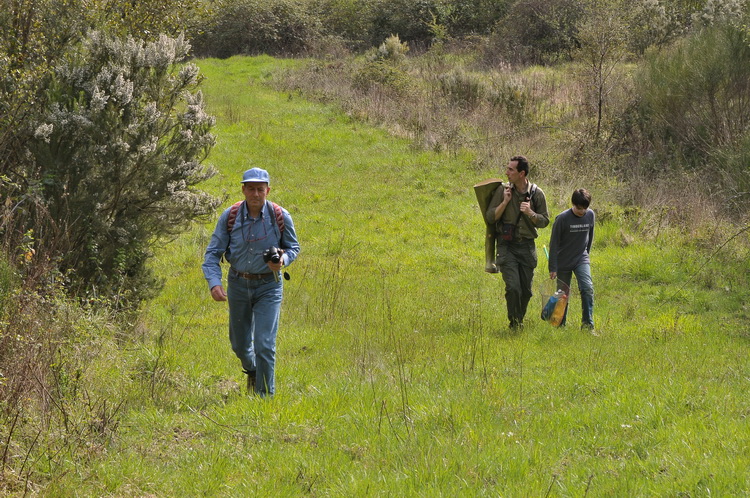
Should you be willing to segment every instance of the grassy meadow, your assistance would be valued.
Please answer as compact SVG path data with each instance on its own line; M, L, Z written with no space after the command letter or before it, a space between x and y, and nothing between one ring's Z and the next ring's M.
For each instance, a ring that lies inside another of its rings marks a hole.
M239 181L243 170L258 165L271 172L271 199L289 209L303 249L286 284L277 351L277 395L268 401L246 395L240 366L229 346L226 303L213 303L199 267L216 219L199 226L158 250L155 266L167 285L128 336L117 338L118 351L92 365L89 373L109 380L106 387L124 398L116 431L84 460L57 458L48 466L48 496L741 496L750 494L750 336L749 245L732 241L713 255L700 245L701 235L666 231L657 237L642 237L637 221L599 197L592 184L593 209L601 214L592 255L596 300L596 336L580 330L580 298L573 293L567 328L555 329L537 318L550 283L541 246L549 240L551 226L541 231L534 297L522 333L508 332L501 276L484 273L483 224L471 185L500 173L499 167L478 167L470 154L418 150L409 141L349 118L334 107L308 102L295 93L279 92L267 84L277 70L300 62L237 57L226 60L200 60L208 111L217 116L217 144L208 160L220 171L205 188L225 198L224 207L241 198ZM534 149L510 151L529 155L535 180L552 200L570 197L534 170ZM552 217L569 206L549 202ZM718 227L721 237L730 238L733 227Z

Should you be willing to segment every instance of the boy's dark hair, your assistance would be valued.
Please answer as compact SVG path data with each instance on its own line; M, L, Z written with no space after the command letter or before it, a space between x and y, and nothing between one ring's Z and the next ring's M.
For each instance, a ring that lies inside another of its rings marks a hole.
M591 200L591 194L585 189L581 188L574 191L572 195L572 204L578 207L584 208L588 208L590 204Z
M519 172L523 171L528 177L529 171L529 165L528 161L526 157L521 155L511 157L510 161L517 161L517 171Z

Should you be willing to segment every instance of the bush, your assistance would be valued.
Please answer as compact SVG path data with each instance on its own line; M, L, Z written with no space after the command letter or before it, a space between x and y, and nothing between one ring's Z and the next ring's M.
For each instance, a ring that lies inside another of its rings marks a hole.
M407 93L410 85L410 80L407 73L398 67L381 60L367 61L355 74L353 78L353 87L362 92L369 92L373 87L378 86L393 92L398 95L403 95Z
M17 192L14 231L23 234L33 227L38 255L46 255L68 279L72 290L81 295L119 297L122 305L136 303L152 294L157 286L146 266L152 244L183 231L192 220L212 214L218 200L196 189L196 185L213 175L213 170L200 166L215 142L210 130L215 120L204 112L202 94L197 90L198 68L191 64L181 66L176 63L186 56L189 46L182 38L174 39L162 36L158 42L142 43L131 38L120 40L93 33L78 53L59 63L48 83L47 104L35 125L27 147L34 164L25 175L32 188Z
M310 0L309 11L319 21L323 35L329 37L336 37L344 40L351 49L365 49L372 47L372 32L373 2L366 0Z
M721 184L727 186L726 202L724 204L731 210L742 212L748 212L750 204L750 131L730 147L720 149L716 155L715 163L721 165Z
M640 116L641 130L648 141L658 149L667 149L683 158L690 164L698 166L711 159L718 148L731 147L750 133L750 106L745 104L750 93L750 45L743 31L729 23L702 30L677 44L673 49L653 56L649 59L638 79L638 93L641 97Z
M514 123L522 123L526 124L534 120L534 115L531 109L532 107L533 99L528 89L520 82L509 79L502 79L493 84L487 96L493 107L504 110Z
M429 26L433 21L433 14L438 11L438 0L377 0L373 9L373 37L371 41L373 45L379 41L393 34L397 35L405 42L428 45L432 38L432 31Z
M581 8L575 0L520 0L514 4L505 18L499 22L493 31L484 58L491 62L506 62L528 64L546 64L561 60L569 60L575 47L575 26L581 14Z
M750 188L750 109L747 98L750 93L750 44L742 28L726 23L697 31L668 50L651 55L643 64L636 76L633 105L620 117L614 136L619 137L619 153L633 157L631 168L633 172L643 171L652 176L659 171L667 175L711 171L713 176L722 179L713 183L711 194L714 199L722 199L721 205L726 208L747 211L747 192Z
M463 37L474 34L489 35L494 27L506 14L512 2L508 0L454 0L442 3L439 20L446 25L450 35L454 37Z
M663 48L684 32L685 27L682 22L676 6L652 0L637 0L629 5L629 14L625 20L628 25L629 50L641 56L651 47Z
M319 38L340 39L348 49L362 50L375 46L388 36L395 34L408 43L419 46L427 46L433 42L435 25L441 25L449 37L461 37L474 34L488 35L496 22L504 16L512 0L220 0L213 9L214 13L200 30L196 25L192 30L196 34L192 39L197 56L227 57L237 54L253 54L266 53L274 55L309 53L311 49L319 45Z
M403 62L409 49L407 43L402 43L398 35L391 35L386 39L370 57L370 61L387 61L395 63Z
M376 2L373 11L373 43L392 33L398 34L402 40L420 45L429 45L433 40L433 30L429 27L435 23L445 27L450 37L461 37L473 34L489 34L496 23L504 16L511 1L506 0L381 0Z
M474 107L480 101L488 94L487 86L483 80L478 76L460 69L456 69L448 73L438 76L438 82L442 93L452 101L468 108Z
M299 0L224 0L216 10L215 16L209 20L205 32L194 39L195 55L225 58L240 54L254 55L259 54L284 55L292 55L304 53L310 50L321 36L322 29L318 20L307 12L307 4Z

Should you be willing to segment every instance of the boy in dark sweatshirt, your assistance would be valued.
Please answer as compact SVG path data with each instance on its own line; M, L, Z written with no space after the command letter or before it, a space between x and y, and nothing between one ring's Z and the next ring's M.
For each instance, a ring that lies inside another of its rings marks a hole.
M593 329L594 288L591 273L589 256L594 236L595 213L589 209L592 195L585 189L578 189L573 192L572 199L572 207L557 216L554 222L550 239L549 272L551 279L557 279L557 287L568 294L573 273L575 274L581 296L582 310L582 329ZM561 324L566 324L567 307Z

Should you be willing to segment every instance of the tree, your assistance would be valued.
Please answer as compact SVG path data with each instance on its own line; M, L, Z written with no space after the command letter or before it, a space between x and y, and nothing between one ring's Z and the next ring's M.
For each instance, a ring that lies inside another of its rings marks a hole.
M626 56L627 34L624 11L619 5L611 5L599 0L595 0L588 4L582 17L577 24L577 39L579 48L574 52L574 59L581 64L586 87L593 99L596 117L596 122L594 135L596 141L600 138L605 105L607 98L612 87L612 80L617 68Z
M49 216L35 216L37 245L53 256L61 273L67 276L71 288L79 294L92 294L125 299L117 303L128 304L149 296L156 284L146 267L151 245L185 229L191 220L212 213L217 205L216 199L196 189L196 185L214 175L213 169L200 166L215 142L210 130L215 120L205 113L202 95L198 89L198 68L193 64L178 65L188 55L189 45L181 36L175 39L163 35L155 42L142 42L129 37L123 40L94 31L81 47L56 66L47 86L45 107L34 127L27 149L34 162L26 174L33 193Z
M89 30L95 26L124 37L129 33L138 33L152 40L158 39L161 32L173 33L187 28L189 23L208 4L208 0L190 2L190 8L184 11L184 0L22 0L0 0L0 199L4 200L0 208L0 249L10 254L33 243L33 239L48 235L40 232L46 212L46 203L38 188L39 179L35 172L34 158L27 153L29 141L33 139L34 124L48 107L47 97L54 95L46 90L55 67L69 52L77 50ZM50 267L56 264L56 252L47 244L50 253L38 252L32 264L26 265L28 281L32 279L32 271L40 275L49 274Z
M496 24L487 49L493 54L487 59L499 59L505 62L528 64L548 64L561 60L569 60L571 52L575 47L575 25L581 15L579 3L575 0L519 0L511 6L507 15Z

